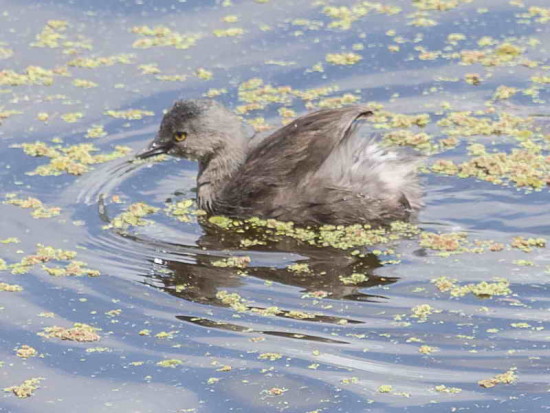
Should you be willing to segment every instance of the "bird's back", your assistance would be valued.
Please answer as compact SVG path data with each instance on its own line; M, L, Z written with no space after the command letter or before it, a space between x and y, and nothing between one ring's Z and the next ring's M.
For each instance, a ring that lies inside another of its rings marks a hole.
M275 132L250 150L243 165L225 186L214 208L215 213L233 216L257 216L295 222L299 224L333 224L378 223L394 219L405 219L420 206L420 191L415 172L416 162L411 158L395 152L382 149L371 139L357 135L354 131L358 119L370 115L370 111L364 105L345 108L319 111L301 117Z

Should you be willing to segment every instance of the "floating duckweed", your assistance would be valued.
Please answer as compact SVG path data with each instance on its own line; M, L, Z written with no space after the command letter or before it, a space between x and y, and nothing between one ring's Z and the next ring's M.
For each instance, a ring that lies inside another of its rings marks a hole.
M514 260L513 263L514 265L523 266L533 266L535 265L533 261L525 260Z
M37 334L41 336L49 338L57 338L63 340L82 342L90 342L99 341L100 337L97 333L98 329L87 324L81 323L74 323L72 328L67 328L56 326L48 327L44 328L43 332Z
M420 60L428 61L426 60L434 60L438 58L440 54L441 53L437 52L429 51L424 48L420 46L416 46L418 47L414 48L420 52L418 56Z
M229 257L225 259L214 261L212 263L213 266L218 267L229 267L244 268L248 266L251 261L250 257L246 256L238 256L236 257Z
M217 29L213 31L214 36L219 37L235 37L243 35L245 31L241 28L237 27L231 27L233 28L221 29Z
M263 353L258 356L258 359L263 360L267 360L274 361L278 360L282 358L282 355L279 353L275 353L269 352L271 353Z
M5 239L0 240L0 244L5 244L20 243L20 240L18 238L14 237L10 237Z
M73 260L77 254L75 251L65 250L37 244L37 250L35 254L23 257L19 263L12 264L8 267L12 274L23 274L29 272L33 266L46 263L52 261L69 261L65 268L41 266L45 271L52 275L77 275L100 276L99 271L86 268L84 262Z
M274 237L290 237L308 244L323 247L331 247L346 250L362 246L372 246L414 236L420 232L415 225L404 222L393 222L386 228L373 228L368 225L357 225L344 226L324 225L317 229L298 227L291 222L284 222L271 219L266 220L255 217L241 221L223 217L210 217L209 222L219 227L227 230L238 231L253 229L261 231L265 240Z
M269 307L265 308L253 308L250 310L254 313L259 314L265 317L270 317L284 313L284 311L280 309L278 308L280 307Z
M430 115L425 113L409 115L389 112L384 110L375 110L372 116L366 118L366 120L375 124L375 127L385 129L395 128L402 129L410 128L414 126L423 127L430 123Z
M441 393L453 394L457 394L461 392L463 390L462 389L454 387L448 387L444 385L438 385L434 387L434 390Z
M174 204L168 205L165 212L173 216L182 222L190 222L191 220L190 215L197 211L192 211L191 208L194 204L194 201L191 199L187 199L185 200L179 201Z
M435 310L434 311L433 307L428 304L421 304L416 306L411 309L411 317L419 319L419 322L424 322L427 320L428 316L432 314Z
M39 317L52 318L56 315L52 312L42 312L38 314Z
M70 112L72 113L68 113L61 115L61 119L68 123L74 123L81 119L83 117L83 113L79 112Z
M115 317L119 316L122 312L122 310L120 309L115 309L107 311L104 313L109 317Z
M135 56L132 54L122 54L106 57L100 57L90 58L80 57L75 59L68 62L68 65L73 67L90 68L96 68L102 66L111 66L117 64L131 64Z
M417 12L407 16L411 18L411 19L407 24L411 26L420 27L429 27L436 26L437 22L433 19L426 17L425 13L419 12Z
M102 125L93 125L92 127L87 130L86 135L87 138L100 138L106 136L107 134Z
M9 284L1 282L0 283L0 291L7 292L19 292L23 291L23 289L20 285L14 284ZM0 269L2 269L2 263L0 263ZM4 265L5 267L5 263L4 261ZM6 266L4 269L7 268Z
M390 145L403 146L410 146L422 151L430 152L434 152L436 148L434 144L431 140L431 136L425 133L415 133L411 131L407 130L397 130L385 134L383 138L385 143Z
M378 392L381 393L388 393L392 392L393 388L393 386L391 385L380 385L377 389Z
M278 110L279 115L284 118L294 118L297 116L295 111L291 109L284 107L280 108Z
M157 75L154 77L158 80L165 81L184 81L188 78L187 77L186 75Z
M246 248L247 248L258 245L265 245L268 243L262 240L254 239L243 238L239 240L241 247Z
M248 123L253 127L256 132L260 132L265 131L271 129L271 127L266 121L263 117L258 117L251 119L247 119L247 123Z
M49 119L49 114L45 112L39 112L37 115L37 119L43 122L47 122Z
M161 71L156 63L151 63L153 64L144 64L138 65L138 69L140 70L142 75L157 74L161 72Z
M9 196L8 200L4 201L4 203L13 205L28 209L32 209L31 216L38 219L41 218L49 218L57 216L61 213L61 208L57 207L45 207L43 203L39 199L31 197L27 197L26 199L18 198L14 196Z
M264 85L262 80L258 78L253 78L240 84L238 90L239 101L240 100L248 104L237 107L237 113L243 114L251 110L256 110L264 108L268 103L277 103L288 104L290 101L290 95L292 91L292 88L288 86L275 87L271 85Z
M347 285L352 284L359 284L368 281L369 277L367 275L360 273L354 273L349 276L340 276L340 280L345 284Z
M141 366L146 362L140 361L133 361L135 362L130 362L129 365L134 367Z
M133 26L131 32L142 36L132 44L133 48L147 49L153 47L173 47L177 49L187 49L195 45L201 36L197 34L186 34L184 35L174 31L164 26L157 26L153 28L146 26Z
M264 391L267 393L273 396L279 396L285 393L289 389L283 388L274 387ZM255 0L258 1L260 0ZM265 0L261 0L263 1Z
M517 323L510 323L511 327L515 328L526 329L531 328L531 325L527 323L523 322L519 322Z
M355 53L351 52L345 53L330 53L326 55L325 59L328 63L336 65L352 65L358 63L362 58L361 56Z
M303 298L309 298L320 299L325 298L329 296L329 293L326 291L320 290L316 290L318 291L312 291L308 292L300 297Z
M427 10L442 11L447 11L455 8L462 4L467 4L472 2L474 0L413 0L412 5L416 8L420 10L424 10L429 11Z
M210 80L213 76L213 72L203 68L198 68L195 73L197 77L203 80Z
M14 52L11 48L5 47L4 48L5 43L1 42L0 43L0 59L5 59L9 58L13 56Z
M428 232L422 232L420 240L420 246L434 250L449 252L455 252L460 251L467 239L467 234L463 233L455 233L439 234Z
M107 347L91 347L93 348L88 348L86 349L86 353L101 353L112 352L112 349L111 349Z
M339 89L335 86L325 87L315 88L303 90L296 90L292 91L293 95L294 95L304 101L307 102L318 99L321 97L325 96L337 91Z
M183 362L181 359L168 359L157 362L156 365L158 366L166 368L174 368L179 366L184 363Z
M162 339L173 339L176 332L177 331L162 331L156 334L155 333L155 338Z
M537 6L533 6L529 7L527 16L532 17L537 17L536 21L539 23L546 23L550 22L550 8L539 7Z
M513 96L518 92L518 89L514 87L510 87L506 86L502 85L504 86L499 86L496 90L493 96L494 101L495 100L503 100L508 99Z
M300 320L308 319L312 319L316 317L316 315L314 314L308 313L301 311L294 310L284 313L284 317L292 318Z
M210 98L211 98L217 97L228 92L226 88L218 88L220 89L210 88L212 89L208 89L208 90L204 95Z
M42 269L50 275L55 276L79 276L86 275L90 277L96 277L100 275L100 272L86 267L87 264L81 261L73 260L64 267L49 267L45 265L42 265Z
M466 37L464 34L460 33L452 33L447 36L447 42L448 42L453 45L456 45L459 44L457 43L466 39Z
M525 252L531 252L535 248L544 248L546 245L546 240L542 238L526 238L520 236L514 237L512 241L511 246L513 248L519 249Z
M331 108L339 108L348 105L356 103L360 100L360 97L349 93L347 93L341 96L338 96L322 99L315 105L310 103L306 104L306 107L310 108L317 107L322 109Z
M506 296L511 294L512 292L509 287L510 285L508 280L501 278L496 278L494 282L483 281L476 284L468 284L460 286L456 284L457 280L444 277L440 277L432 280L432 281L439 290L443 292L449 292L452 297L461 297L471 293L472 294L480 298L486 298L494 296Z
M498 152L475 157L470 160L457 165L448 160L438 160L431 166L431 170L438 173L449 175L456 175L461 178L473 177L493 183L501 185L512 184L520 188L524 188L540 190L548 185L548 177L550 173L550 160L542 154L532 149L512 149L511 153Z
M254 110L259 110L265 108L268 104L275 103L289 105L295 96L306 102L306 106L309 108L317 107L311 102L314 100L338 90L336 87L325 87L303 90L294 90L288 86L281 86L277 87L270 85L264 85L262 80L258 78L253 78L239 85L239 99L246 104L240 105L236 108L237 113L244 114ZM340 97L336 97L332 100L328 100L322 104L326 107L331 106L339 106L357 101L359 98L351 94L347 94Z
M400 13L401 9L400 7L377 2L361 1L349 7L345 6L326 6L322 9L324 14L334 20L327 26L330 28L337 28L342 30L346 30L350 29L352 23L358 20L372 11L382 14L391 15Z
M238 21L238 16L234 15L227 15L222 18L222 21L229 23L234 23Z
M479 63L485 66L497 66L518 64L519 58L523 53L524 49L516 45L509 43L503 43L491 49L475 50L462 50L460 53L461 64L470 65Z
M21 358L25 358L24 359L36 356L38 354L37 350L30 346L26 345L23 345L16 350L16 355Z
M467 149L469 155L478 156L486 155L486 149L485 145L479 143L475 143L468 146Z
M345 384L355 384L359 382L359 379L356 377L351 377L349 378L345 378L340 380L340 383Z
M45 246L41 244L37 244L37 249L36 256L40 262L44 262L50 260L70 260L76 257L77 253L69 250L57 249L53 247L49 246Z
M118 119L135 120L139 120L146 116L154 116L154 112L145 110L135 109L131 109L127 110L121 111L110 110L106 111L105 114L114 118Z
M450 279L446 277L443 276L435 279L430 280L439 290L439 291L444 292L448 291L455 287L456 279Z
M59 41L65 38L64 32L68 26L68 22L61 20L49 20L46 25L39 34L36 35L36 42L32 43L31 46L36 47L41 47L56 48L61 46Z
M248 310L248 306L246 305L244 300L239 294L235 293L230 293L224 290L223 290L216 293L216 298L220 300L224 304L229 306L236 311L240 312L244 312Z
M464 78L465 78L466 83L473 85L479 85L481 82L481 78L479 74L475 73L468 73L470 74L466 74Z
M443 129L446 134L453 136L475 136L510 135L518 138L529 137L532 133L531 128L533 123L531 118L527 118L511 115L507 113L499 113L496 120L489 117L474 116L471 111L466 111L462 112L451 112L436 124Z
M38 167L33 171L27 174L44 176L59 175L63 173L68 173L74 175L80 175L88 171L90 165L110 161L124 156L132 149L122 146L115 146L114 151L107 153L103 153L92 155L92 152L100 151L92 144L80 144L64 147L59 145L53 146L49 146L42 142L38 141L34 143L24 143L21 146L26 154L32 156L43 156L51 158L50 163Z
M437 347L430 346L426 345L423 345L419 347L418 351L419 353L428 355L434 352L438 351Z
M288 270L295 273L299 274L300 273L311 273L311 269L307 263L296 263L288 266L287 267Z
M159 208L148 205L145 203L139 202L130 205L125 212L122 213L113 218L111 222L103 227L105 229L113 228L126 229L132 226L143 226L152 223L150 221L143 219L146 216L157 212Z
M22 74L11 70L4 70L0 71L0 86L9 86L32 85L40 85L49 86L53 84L55 75L60 75L65 74L65 72L57 69L51 70L46 69L36 66L28 66Z
M20 385L8 387L3 390L7 392L11 392L19 398L27 398L33 395L34 391L36 391L39 387L40 382L45 379L41 378L32 378L26 380Z
M512 368L504 373L498 374L491 378L478 381L478 384L482 387L486 388L490 388L494 387L498 384L509 384L513 383L517 380L517 376L515 372L516 368Z
M98 84L92 81L83 79L74 79L72 82L73 85L77 87L84 88L91 88L96 87L99 85Z
M211 216L213 217L209 217L208 221L213 224L221 228L225 229L229 229L234 224L234 220L230 218L223 216ZM238 223L236 223L235 226L238 226Z
M15 110L7 110L5 111L0 111L0 123L1 125L2 121L14 115L21 114L22 112Z

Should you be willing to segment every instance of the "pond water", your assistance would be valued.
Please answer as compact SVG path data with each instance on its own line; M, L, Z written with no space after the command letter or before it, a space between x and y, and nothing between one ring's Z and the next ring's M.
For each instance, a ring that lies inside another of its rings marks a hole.
M540 411L550 408L549 313L550 254L545 243L550 231L549 10L546 0L440 0L375 2L262 0L44 1L1 1L0 70L0 186L2 190L0 252L0 389L0 411L13 412L209 412L232 411L260 412L467 411ZM212 96L239 112L258 131L276 127L295 115L317 108L369 101L379 111L363 131L425 153L422 177L426 200L414 232L382 244L358 242L349 249L319 245L257 228L245 231L221 228L196 215L192 205L178 220L169 206L194 197L196 163L173 159L137 164L129 160L153 138L164 111L175 99ZM112 220L137 202L159 208L146 216L148 225L118 225Z

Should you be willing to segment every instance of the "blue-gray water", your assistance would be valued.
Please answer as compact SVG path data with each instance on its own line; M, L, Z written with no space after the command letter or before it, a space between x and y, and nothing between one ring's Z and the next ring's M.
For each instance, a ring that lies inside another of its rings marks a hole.
M0 86L0 111L19 110L0 124L0 187L3 193L16 193L19 198L30 196L62 209L60 216L33 220L28 209L0 203L1 224L0 239L17 236L19 244L0 244L0 255L9 265L34 252L38 243L79 252L77 257L102 273L100 277L52 277L36 266L28 274L14 275L0 270L0 282L21 285L23 292L0 292L0 388L17 385L32 377L44 378L31 398L18 399L10 391L0 393L0 411L17 412L79 411L84 412L210 412L233 411L255 412L472 411L541 411L549 409L548 291L550 276L550 255L545 247L528 253L508 247L514 236L550 238L549 188L533 192L476 180L427 173L422 176L426 205L419 217L419 226L428 232L467 232L471 240L492 240L507 245L502 252L465 253L443 258L420 247L416 238L394 244L402 262L385 265L372 256L354 263L345 252L299 245L290 240L239 250L239 237L205 233L196 223L183 223L159 214L150 217L156 224L131 230L129 236L105 228L98 206L99 194L118 195L125 204L106 203L110 218L132 203L140 201L163 208L167 200L193 198L196 163L173 159L121 173L122 159L98 165L84 175L32 176L26 174L47 160L28 156L12 145L62 138L64 144L93 143L104 152L123 144L139 152L154 135L163 112L177 98L199 97L212 88L228 89L218 98L233 109L239 105L238 84L259 77L267 84L301 90L337 85L330 97L352 92L363 102L381 102L386 110L404 114L429 113L432 121L425 129L437 139L447 138L436 124L446 103L455 111L483 111L500 84L520 89L512 98L493 103L497 113L536 117L536 124L548 138L548 84L543 84L535 101L521 92L532 85L531 76L548 76L549 25L536 17L522 17L531 6L549 7L545 0L525 0L523 6L500 0L461 1L451 10L426 12L438 25L426 27L411 26L414 1L392 0L403 11L391 16L374 10L352 22L348 30L328 27L332 20L323 13L324 5L351 6L362 2L213 0L111 1L0 1L0 46L14 51L2 55L1 68L22 72L29 64L46 68L63 67L77 56L94 57L133 54L131 63L89 68L68 67L68 76L55 76L53 85ZM430 51L451 51L446 37L455 32L466 36L452 51L481 48L476 42L484 36L525 45L524 57L539 62L538 68L517 64L492 67L459 64L459 58L420 60L418 46ZM482 299L471 294L455 298L436 289L430 280L443 276L456 279L463 285L503 277L510 282L511 295ZM132 26L167 26L173 31L203 35L187 50L170 47L132 48L139 36L131 31ZM66 48L31 47L48 20L67 20L64 41L88 38L92 47L67 56ZM263 316L250 311L238 312L215 297L220 291L236 292L252 307L302 311L321 315L311 320ZM37 336L45 326L70 326L79 321L101 329L99 343L79 343ZM457 148L429 157L467 160L466 145L473 142L518 147L516 140L494 135L477 138L461 137ZM248 276L209 264L211 257L234 255L251 256ZM483 389L477 382L515 368L517 382ZM155 113L140 120L118 120L104 114L106 110L142 109ZM325 62L327 53L355 52L363 59L354 65L338 66ZM155 63L164 75L187 75L185 81L163 81L142 73L138 66ZM244 117L263 117L274 126L281 125L276 103ZM360 271L370 274L369 282L360 286L342 284L340 276ZM437 310L424 323L410 317L412 308L425 303ZM283 268L296 262L308 262L318 276L300 276ZM20 345L31 345L40 355L25 360L15 356ZM86 130L100 123L108 135L97 139L85 138ZM243 28L242 36L215 37L214 29ZM182 364L170 369L155 364L165 359L182 359ZM86 89L72 85L74 79L92 80L98 86ZM84 114L76 123L66 123L60 115L76 112ZM478 87L463 81L472 72L483 78ZM208 81L194 76L198 67L214 74ZM307 110L298 98L286 105L301 113ZM438 385L463 389L457 394L434 391ZM316 299L306 296L307 292L328 291L328 298ZM272 361L260 358L263 353L277 353L282 357ZM430 354L419 353L421 344L438 348ZM306 27L295 24L298 18L315 20ZM47 123L36 118L41 111L50 114ZM158 332L171 332L171 338L155 338ZM549 139L540 143L548 158ZM384 384L393 386L389 394L379 391ZM308 70L321 61L323 72ZM235 23L222 21L228 15L239 18ZM387 46L399 44L400 50L391 52ZM396 43L392 30L405 41ZM530 37L540 42L527 47ZM53 319L38 315L53 312ZM100 346L102 352L86 352Z

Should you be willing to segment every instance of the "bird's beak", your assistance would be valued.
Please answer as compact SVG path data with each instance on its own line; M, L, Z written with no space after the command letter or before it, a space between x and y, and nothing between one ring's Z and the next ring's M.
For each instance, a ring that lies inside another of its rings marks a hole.
M148 148L148 149L136 155L136 158L141 159L146 159L157 155L164 154L168 153L173 146L173 142L162 143L160 144L154 141Z

